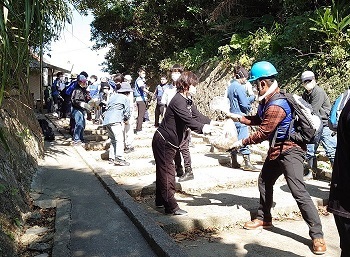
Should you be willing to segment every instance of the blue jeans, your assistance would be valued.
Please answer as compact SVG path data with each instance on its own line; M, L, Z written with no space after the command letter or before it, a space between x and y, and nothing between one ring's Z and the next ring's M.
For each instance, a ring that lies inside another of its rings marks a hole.
M320 139L320 141L316 144L308 144L307 147L307 151L306 156L307 160L314 158L319 145L321 142L326 152L326 154L333 166L337 144L337 140L336 135L331 136L333 132L332 132L327 125L323 129Z
M239 122L235 122L235 125L237 130L238 136L238 140L244 139L248 137L249 137L249 130L248 126L243 124ZM251 153L248 147L246 146L243 147L239 149L239 153L243 154L241 155L249 155Z
M84 141L83 137L85 126L85 121L84 112L75 108L72 108L72 114L71 114L74 119L75 123L74 131L73 134L73 138L74 142L82 142Z

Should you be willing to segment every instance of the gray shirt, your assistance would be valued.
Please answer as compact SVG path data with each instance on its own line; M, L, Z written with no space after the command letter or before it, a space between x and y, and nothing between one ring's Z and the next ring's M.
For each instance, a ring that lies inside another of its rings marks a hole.
M331 108L331 104L329 98L326 93L322 88L317 85L309 92L305 90L302 96L303 99L309 103L310 103L315 113L321 117L323 124L323 126L328 126L328 119L330 112Z

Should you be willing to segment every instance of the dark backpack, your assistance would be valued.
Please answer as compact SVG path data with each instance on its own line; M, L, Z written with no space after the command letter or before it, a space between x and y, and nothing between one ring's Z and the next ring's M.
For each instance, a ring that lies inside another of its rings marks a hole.
M39 124L42 130L43 136L44 134L44 140L51 141L55 140L55 136L53 130L49 124L46 119L38 119Z
M337 131L338 121L342 110L346 104L350 97L350 89L348 89L337 98L333 104L331 109L328 121L329 128L334 131Z
M308 144L313 144L318 142L323 129L322 120L318 115L314 113L312 106L299 96L295 94L287 93L281 90L280 94L275 94L269 102L268 104L269 106L273 104L274 100L281 99L286 99L291 109L292 115L292 119L291 124L289 127L288 135L288 139L297 142ZM274 136L272 143L272 147L276 141L277 133L277 129ZM292 132L292 128L294 128L294 132Z

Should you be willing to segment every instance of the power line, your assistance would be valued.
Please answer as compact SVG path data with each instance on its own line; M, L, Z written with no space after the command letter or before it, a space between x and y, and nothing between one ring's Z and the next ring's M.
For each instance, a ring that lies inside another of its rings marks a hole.
M89 47L85 47L83 48L74 49L70 50L57 52L58 51L53 52L56 54L60 54L72 52L84 50L89 49L92 51Z
M89 48L91 47L88 45L79 38L74 35L73 32L70 31L66 28L64 29L68 32L75 38L83 44Z

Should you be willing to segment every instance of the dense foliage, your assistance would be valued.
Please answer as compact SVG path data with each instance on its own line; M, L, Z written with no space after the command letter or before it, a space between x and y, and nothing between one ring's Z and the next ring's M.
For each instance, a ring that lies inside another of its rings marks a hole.
M299 74L306 69L311 69L316 73L320 84L325 87L332 97L347 87L349 60L349 4L344 0L335 1L323 0L306 1L302 0L192 0L188 1L154 0L126 0L116 1L76 0L77 7L84 11L91 10L96 18L91 25L93 38L96 43L95 47L112 46L107 56L108 71L113 72L135 71L141 66L145 66L153 75L165 71L175 62L180 62L190 69L196 70L204 63L220 60L224 61L229 65L240 63L248 67L255 61L263 59L272 61L279 70L279 82L293 90L299 85Z

